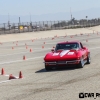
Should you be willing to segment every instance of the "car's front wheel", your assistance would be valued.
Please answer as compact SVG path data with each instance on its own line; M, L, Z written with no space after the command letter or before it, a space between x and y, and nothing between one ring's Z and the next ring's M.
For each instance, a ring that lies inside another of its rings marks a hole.
M83 68L84 66L84 61L82 57L78 65L79 68Z
M90 64L91 62L90 54L88 54L87 60L87 64Z

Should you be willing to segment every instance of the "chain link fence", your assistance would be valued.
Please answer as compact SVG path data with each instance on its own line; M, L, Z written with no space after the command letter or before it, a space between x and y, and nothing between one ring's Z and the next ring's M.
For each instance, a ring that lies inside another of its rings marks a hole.
M36 22L28 22L24 23L26 22L22 23L6 23L0 24L0 34L5 34L18 33L31 32L40 31L55 30L65 29L78 28L92 27L95 26L100 25L100 20L99 18L97 19L93 19L89 20L85 19L77 20L73 19L68 21L69 20L65 21L67 20L55 21L44 21L40 22L42 21Z

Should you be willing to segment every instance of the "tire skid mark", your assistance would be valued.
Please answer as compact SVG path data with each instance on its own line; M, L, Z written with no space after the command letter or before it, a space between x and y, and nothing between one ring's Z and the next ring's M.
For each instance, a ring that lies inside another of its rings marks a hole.
M94 77L100 76L100 73L99 72L92 75L89 75L82 78L78 77L80 78L73 79L65 82L48 82L36 83L32 83L35 84L39 84L37 85L42 84L55 84L50 88L43 88L37 89L33 89L34 93L39 93L49 91L53 91L54 89L64 85L74 84L74 83L82 81L87 80ZM95 64L96 66L96 63ZM37 79L37 81L38 81L38 80ZM34 80L34 82L35 82L35 81Z
M33 89L34 92L32 93L38 93L50 91L54 91L55 89L64 85L67 85L75 83L80 81L89 80L87 79L95 77L100 76L100 73L96 73L96 74L88 76L89 77L79 78L74 79L64 82L50 82L53 84L57 84L55 85L54 85L50 88L45 88ZM40 83L43 84L44 84L44 83ZM37 84L38 84L38 83L37 82ZM45 84L46 84L47 83L45 83Z

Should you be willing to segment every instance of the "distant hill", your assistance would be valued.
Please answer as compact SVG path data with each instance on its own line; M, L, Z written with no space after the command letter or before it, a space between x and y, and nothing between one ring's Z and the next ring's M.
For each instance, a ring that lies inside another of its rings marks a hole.
M38 21L52 21L56 20L54 21L61 20L70 20L71 19L70 14L70 12L57 12L59 13L51 14L53 13L49 14L51 13L39 15L31 15L31 19L33 22ZM88 19L97 18L99 18L100 16L100 8L92 8L90 9L85 10L74 12L72 12L73 17L76 19L85 19L87 15L88 17ZM18 23L19 18L18 20L19 16L21 20L21 22L29 22L30 20L30 15L26 15L22 16L21 14L21 16L17 15L10 15L10 22L13 23ZM8 15L0 15L0 23L7 23L8 21Z

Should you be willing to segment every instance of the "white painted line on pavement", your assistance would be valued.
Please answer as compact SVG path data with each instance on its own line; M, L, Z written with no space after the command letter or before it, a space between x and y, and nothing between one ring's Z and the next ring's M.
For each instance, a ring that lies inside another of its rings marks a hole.
M17 53L12 54L0 55L0 57L13 55L21 54L26 53L24 54L29 53L30 53L28 50L27 52L23 52ZM48 48L46 49L36 50L34 51L33 49L33 54L35 52L48 50L52 49L53 48Z
M47 44L58 44L56 43L44 43Z
M41 56L39 57L29 58L25 60L18 60L14 61L4 62L0 63L0 65L7 64L15 63L19 62L28 61L29 60L42 58L45 56Z
M26 53L30 53L28 50L27 52L23 52L17 53L12 54L0 55L0 57L13 55L22 54ZM51 48L45 48L47 49L36 50L34 52L34 48L33 50L33 54L35 52L48 50L53 49ZM97 47L93 48L89 48L91 49L95 49L100 48L100 47Z
M28 49L25 48L27 47L23 48L18 48L14 47L14 50L28 50L33 47L28 47ZM36 50L40 49L42 48L34 48L34 47L32 48ZM5 51L11 50L12 49L7 49L6 47ZM11 46L11 48L12 48L12 47Z
M12 54L0 55L0 57L13 55L21 54L25 53L29 53L28 50L27 52L23 52L17 53Z
M4 75L0 74L0 75L5 76L10 76L8 75Z
M23 52L17 53L12 54L0 55L0 57L8 56L15 55L19 54L30 53L28 50L27 52ZM33 48L33 52L32 53L40 51L43 51L53 49L51 48L45 48L47 49L35 50ZM99 50L100 47L95 47L93 48L88 48L91 49L97 49L98 48Z
M95 49L100 48L100 47L96 47L92 48L89 49Z
M15 76L13 76L17 79L19 79L19 77ZM5 76L9 77L9 75L2 75Z
M4 80L6 81L1 81L0 84L3 83L5 83L10 81L12 80Z

